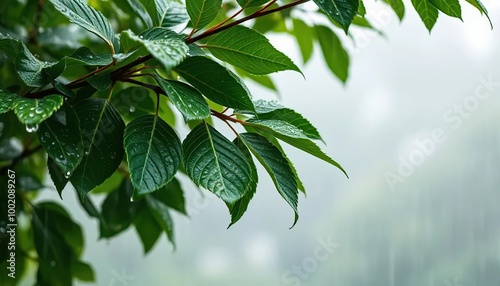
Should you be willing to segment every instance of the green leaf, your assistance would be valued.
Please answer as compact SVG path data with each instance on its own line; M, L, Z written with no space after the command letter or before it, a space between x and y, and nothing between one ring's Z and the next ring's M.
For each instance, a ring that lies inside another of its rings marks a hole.
M49 157L47 163L49 174L60 197L62 198L62 192L69 180L54 161L53 159Z
M124 137L124 143L131 176L131 180L135 190L133 196L134 200L159 189L167 184L174 176L180 166L182 159L182 148L181 143L175 131L158 116L151 115L142 117L133 121L126 126Z
M228 107L254 111L254 108L249 90L239 78L233 73L216 62L205 57L197 56L187 58L178 66L174 70L182 76L189 83L204 94L208 98L213 101L224 106Z
M163 203L152 196L146 196L145 200L152 215L165 232L169 240L173 245L175 249L174 229L173 222L171 217L167 206Z
M348 54L342 45L341 41L333 31L329 28L325 26L316 26L316 31L318 38L323 54L325 61L330 69L344 84L347 80L349 75L349 68L350 62Z
M72 275L79 280L85 282L94 282L95 280L94 272L91 266L88 264L81 261L77 261L70 266L72 266L71 271Z
M206 46L214 56L225 62L238 67L250 73L258 75L263 75L275 72L287 70L293 70L301 73L300 69L284 54L274 48L266 37L255 30L242 26L236 26L220 32L213 36L208 38Z
M201 186L211 191L227 203L232 204L241 198L246 192L251 181L251 168L245 157L242 153L235 145L207 123L203 122L193 129L183 142L184 154L184 164L187 174L196 185Z
M154 73L154 78L167 95L171 101L181 113L183 116L185 121L205 119L210 116L210 109L208 104L205 100L200 92L194 88L182 82L167 80L155 74Z
M189 48L188 47L180 36L174 32L163 28L156 27L146 30L137 36L131 31L129 30L122 32L133 41L145 47L157 60L161 62L167 71L180 63L186 56Z
M341 26L347 34L349 26L356 15L359 7L359 0L314 0L317 6L324 12L333 20Z
M458 18L462 20L462 15L461 6L458 0L429 0L430 3L444 13L452 17L454 17Z
M79 65L83 64L87 66L104 66L110 64L113 60L112 55L108 54L104 54L96 53L92 52L88 47L82 47L77 50L70 56L65 57L66 62L68 66L75 65Z
M11 93L2 89L0 89L0 114L6 113L14 108L17 98L18 98L16 94Z
M362 17L365 17L366 13L366 8L363 1L361 0L359 0L359 5L357 13L359 15Z
M298 128L286 122L278 120L248 120L249 124L257 130L271 135L289 144L322 160L329 163L338 168L347 176L347 174L343 168L335 161L328 156Z
M243 142L239 136L233 142L240 150L246 158L250 166L251 172L251 181L243 197L238 200L232 204L227 204L231 214L231 222L228 228L238 222L246 211L250 202L254 196L256 192L258 180L258 175L256 167L250 152L246 146Z
M79 120L74 110L67 103L63 108L41 123L37 133L40 141L45 150L61 170L66 177L69 178L81 161L83 156L83 146Z
M490 23L491 28L493 29L493 25L491 20L489 16L488 10L486 8L482 3L480 0L466 0L468 3L477 8L480 12L485 14L488 19Z
M267 113L259 114L257 118L264 120L279 120L284 121L296 127L302 131L306 136L312 139L318 140L322 140L321 136L315 127L306 119L302 115L291 109L287 108L282 108Z
M100 12L79 0L49 0L54 6L58 10L64 15L73 23L78 25L101 38L112 48L113 52L118 51L120 47L118 39L115 35L112 25L104 15Z
M186 5L187 11L191 19L191 21L195 30L201 29L214 20L219 12L221 8L222 4L222 0L186 0Z
M134 119L144 116L149 115L154 113L156 105L148 89L138 86L133 86L121 90L113 95L111 100L112 104L120 114L127 121L131 121Z
M51 82L63 72L65 68L65 61L51 62L41 61L33 55L22 41L0 33L0 51L4 52L15 64L18 75L25 83L27 85L31 87L41 87Z
M247 72L236 67L235 66L235 70L237 74L237 75L244 79L244 78L248 78L264 87L277 92L277 88L269 75L254 75Z
M405 13L405 6L402 0L387 0L390 5L398 17L400 21L402 21L404 17Z
M64 101L62 96L58 95L50 95L40 99L32 99L24 97L20 97L16 102L14 109L14 111L18 118L21 123L29 125L34 125L39 124L51 116L56 111L61 107Z
M122 119L112 105L108 101L103 99L92 98L80 101L74 108L80 120L80 127L82 132L84 155L82 161L71 177L71 181L82 199L94 188L104 182L107 178L113 174L120 164L124 155L123 142L124 124Z
M281 151L264 137L255 133L243 133L239 135L245 144L264 167L272 179L279 193L292 208L295 213L295 219L293 225L295 225L298 219L298 192L297 179L293 170L290 166L288 160L282 155Z
M0 32L0 51L1 51L11 59L14 63L16 59L20 52L21 52L23 43L20 40L12 38L10 35L7 35Z
M138 213L134 219L133 223L135 227L136 231L140 238L143 245L144 253L147 253L152 250L163 230L161 226L157 223L151 212L148 208L142 208Z
M302 56L304 63L308 62L312 55L314 48L314 37L311 28L305 23L299 19L293 18L293 34L299 46Z
M33 209L32 222L35 248L37 252L39 260L39 267L37 276L38 282L44 285L71 285L72 278L70 271L55 271L52 269L66 267L71 265L72 258L76 256L66 241L63 234L60 230L61 223L67 223L70 221L64 211L61 211L59 206L52 203L43 203L38 205Z
M22 51L18 56L16 62L16 68L20 77L25 83L27 85L31 87L40 87L45 85L49 83L59 76L63 71L65 69L65 65L64 61L56 62L47 62L38 60L28 49L23 43L21 47Z
M169 28L185 23L189 20L189 16L187 13L186 9L182 4L175 2L171 1L169 2L165 0L155 0L156 5L157 9L157 15L160 28L161 27Z
M238 4L243 8L247 8L261 6L266 3L270 1L268 0L237 0Z
M100 221L100 238L110 238L120 233L128 228L131 224L137 212L137 204L130 201L133 192L133 188L129 180L123 180L122 184L108 195L101 206L102 221Z
M153 194L152 195L166 205L171 208L176 210L185 215L188 215L185 206L185 200L183 191L180 184L178 180L174 178L165 186Z
M435 24L438 18L439 13L438 9L434 6L427 0L412 0L412 3L415 9L424 23L430 33Z
M134 11L140 18L146 27L149 28L153 27L153 23L152 19L144 5L141 1L137 0L127 0L127 1L130 6ZM157 2L164 2L162 1L154 1Z

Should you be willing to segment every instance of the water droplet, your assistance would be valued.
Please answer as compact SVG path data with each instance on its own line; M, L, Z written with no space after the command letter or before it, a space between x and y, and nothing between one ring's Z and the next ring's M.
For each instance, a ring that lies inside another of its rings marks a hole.
M66 171L65 178L69 178L71 176L71 172L68 171L67 173Z
M136 109L134 106L131 106L129 109L130 112L133 113L137 110Z
M29 133L33 133L37 131L39 127L39 125L37 124L26 124L26 131Z
M138 37L141 39L145 39L144 38L142 35Z
M38 114L42 114L43 112L43 110L39 108L36 108L35 113Z

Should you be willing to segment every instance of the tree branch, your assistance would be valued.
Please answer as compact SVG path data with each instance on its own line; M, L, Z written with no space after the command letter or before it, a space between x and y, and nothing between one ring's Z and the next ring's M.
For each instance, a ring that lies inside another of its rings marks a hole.
M261 9L250 15L225 25L212 29L208 29L203 33L195 37L185 39L185 44L191 44L210 36L250 20L287 9L307 2L311 0L297 0L297 1L281 6L269 10ZM147 61L154 57L150 54L138 58L132 62L111 72L111 79L114 81L130 81L126 79L122 79L121 76L130 69ZM102 67L97 70L86 75L82 78L76 80L66 85L67 89L74 89L84 87L89 85L88 81L84 80L96 73L104 70L112 65L108 65ZM26 97L31 98L41 98L53 94L61 94L56 88L51 88L44 90L27 94ZM143 83L137 81L135 84ZM266 9L270 6L266 5Z

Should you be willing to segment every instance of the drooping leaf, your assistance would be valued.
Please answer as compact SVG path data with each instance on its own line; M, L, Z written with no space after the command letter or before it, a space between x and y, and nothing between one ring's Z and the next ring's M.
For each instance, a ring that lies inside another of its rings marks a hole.
M295 225L298 219L298 191L297 180L294 172L290 166L288 160L282 155L281 151L264 137L255 133L242 133L240 135L241 139L253 154L264 167L272 179L279 193L292 208L295 213L295 219L293 225Z
M88 264L81 261L76 261L76 262L72 264L71 272L74 277L81 281L88 282L94 282L95 280L94 272L91 266Z
M65 211L59 209L62 209L53 203L40 203L33 209L32 222L35 247L39 258L39 267L37 276L38 282L47 285L70 285L72 280L71 271L57 271L58 273L52 270L56 267L66 267L71 265L72 260L76 255L64 237L64 233L62 233L60 227L64 227L64 223L68 224L72 223Z
M51 116L56 111L61 107L64 101L62 96L58 95L50 95L40 99L32 99L24 97L21 97L17 99L14 109L14 111L18 118L21 123L29 125L34 125L39 124L44 121Z
M49 83L60 75L63 71L65 67L65 61L55 62L51 62L41 61L36 58L28 49L23 43L21 46L22 52L18 56L16 60L16 68L20 77L25 83L27 85L31 87L40 87L45 85Z
M55 113L49 118L41 123L37 133L40 141L42 145L48 154L54 161L68 179L69 178L81 161L83 156L83 149L82 138L79 119L72 107L66 104L59 111Z
M139 211L134 219L133 223L135 227L137 233L140 238L143 245L144 251L145 254L149 252L153 248L161 234L163 230L151 213L150 209L145 207Z
M152 215L156 220L156 222L160 225L167 235L167 237L174 247L175 249L175 243L174 230L173 221L171 217L167 206L163 203L152 196L146 196L145 200Z
M60 197L62 198L62 192L65 187L69 181L69 178L66 178L66 176L60 168L54 161L53 159L49 157L47 163L49 174Z
M82 134L84 154L82 161L71 177L71 182L78 192L82 199L87 193L102 183L113 174L120 164L124 155L123 142L124 124L122 119L112 105L108 101L103 99L92 98L80 101L74 108L77 112L80 122Z
M480 12L485 14L490 23L491 28L493 29L493 24L489 16L488 10L486 8L483 3L479 0L466 0L468 3L477 8Z
M205 46L208 48L213 55L223 61L238 67L250 73L257 75L263 75L280 71L289 70L293 70L300 73L300 69L294 64L290 58L281 52L274 48L266 37L255 30L242 26L236 26L220 32L209 38Z
M191 19L191 21L195 30L201 29L214 20L217 16L217 15L221 8L222 4L222 0L186 0L186 5L187 11Z
M239 78L227 69L214 61L202 56L195 56L187 58L178 66L174 70L178 73L188 82L201 92L208 98L217 103L223 106L247 110L254 111L254 108L249 90Z
M131 182L128 180L123 180L120 186L116 189L110 192L102 204L101 209L102 217L102 221L100 221L100 238L110 238L120 233L128 228L132 223L138 210L137 203L131 202L130 199L133 193L133 188Z
M258 180L258 175L256 167L250 152L246 146L243 142L239 136L233 142L240 150L246 158L250 166L251 174L251 181L244 195L238 200L232 204L227 204L231 214L231 222L228 228L238 222L246 211L250 202L254 196L256 192Z
M146 30L137 36L131 30L124 31L122 34L138 44L144 46L156 59L162 63L167 71L180 63L186 56L189 48L178 34L165 28L156 27Z
M169 2L165 0L155 0L157 11L158 25L161 27L169 28L185 23L189 21L189 16L187 12L185 7L181 4L177 2L171 1Z
M405 6L402 0L387 0L387 1L390 5L398 17L400 21L402 21L404 17L405 13Z
M359 5L359 0L314 0L317 6L324 12L333 20L341 26L347 34L348 29L352 21L357 13Z
M158 116L151 115L142 117L133 121L126 126L124 137L124 143L131 176L131 180L135 190L133 195L134 199L139 198L147 194L155 191L166 185L174 176L180 166L182 159L182 148L181 143L175 131Z
M462 15L461 6L458 0L429 0L430 3L444 13L452 17L456 17L457 18L462 19Z
M274 136L279 139L328 163L340 169L347 177L347 174L341 166L327 155L298 128L286 122L278 120L249 120L250 125L260 132L264 132Z
M251 181L251 168L245 157L242 153L235 145L207 123L203 122L193 129L183 142L184 154L184 164L187 174L196 185L201 186L211 191L227 203L232 204L241 198L246 192Z
M119 51L120 45L118 39L115 35L112 25L109 21L103 14L92 7L84 3L80 0L49 0L54 6L58 10L64 15L73 23L78 25L101 38L115 51Z
M308 62L312 55L314 48L314 37L311 28L305 23L301 20L293 18L293 34L299 46L302 56L304 63Z
M65 70L65 61L53 62L40 61L35 55L34 56L22 41L0 33L0 50L8 56L15 64L17 73L26 85L32 87L40 87L49 83L59 76Z
M325 26L316 26L316 31L318 38L323 54L325 61L330 69L342 82L346 82L348 78L349 74L349 68L350 62L348 54L342 45L341 41L333 31L329 28Z
M429 0L412 0L412 3L415 9L424 23L430 33L435 24L438 18L439 13L438 9L429 2Z
M167 80L155 74L154 76L156 81L165 92L172 102L181 113L186 121L204 119L210 116L210 109L208 104L205 100L200 92L194 88L182 82Z
M254 7L261 6L266 3L270 1L268 0L237 0L238 4L243 8L249 8Z
M18 98L16 94L11 93L2 89L0 89L0 114L6 113L14 108L17 98Z
M187 216L187 212L186 210L184 194L181 186L179 181L175 178L165 186L153 194L152 195L159 200L169 207Z
M134 11L140 18L146 27L149 28L153 27L153 21L146 8L142 2L138 0L127 0L127 1L130 6ZM154 1L157 2L164 2L162 1Z

